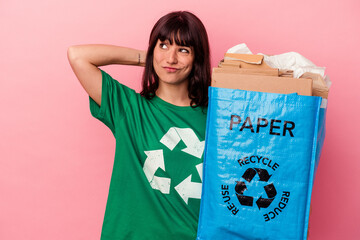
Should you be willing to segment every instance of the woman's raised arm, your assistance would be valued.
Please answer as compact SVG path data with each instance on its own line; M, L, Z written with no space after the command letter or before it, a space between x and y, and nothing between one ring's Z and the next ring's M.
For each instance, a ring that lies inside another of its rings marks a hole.
M145 64L146 52L141 50L111 45L78 45L69 47L67 54L71 66L76 76L85 90L92 99L100 106L101 102L102 78L100 70L98 67L101 66L113 64L132 65L144 66Z

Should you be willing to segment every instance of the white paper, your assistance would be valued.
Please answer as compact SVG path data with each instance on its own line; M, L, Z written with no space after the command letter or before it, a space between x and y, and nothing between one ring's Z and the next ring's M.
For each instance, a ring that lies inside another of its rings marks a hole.
M252 54L252 53L245 43L240 43L242 44L239 44L231 48L227 51L227 53L231 53L244 54Z

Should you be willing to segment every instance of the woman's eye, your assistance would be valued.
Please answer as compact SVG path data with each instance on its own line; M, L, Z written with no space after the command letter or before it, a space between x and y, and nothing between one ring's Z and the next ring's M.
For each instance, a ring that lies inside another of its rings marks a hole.
M160 43L159 45L161 49L167 49L167 45L164 43Z
M181 53L190 53L190 51L188 49L182 48L180 50Z

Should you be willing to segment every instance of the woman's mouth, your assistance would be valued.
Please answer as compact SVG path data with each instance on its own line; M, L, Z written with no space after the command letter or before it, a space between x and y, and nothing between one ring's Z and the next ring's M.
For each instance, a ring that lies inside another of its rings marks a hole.
M170 73L176 72L178 69L177 68L169 67L164 67L165 70Z

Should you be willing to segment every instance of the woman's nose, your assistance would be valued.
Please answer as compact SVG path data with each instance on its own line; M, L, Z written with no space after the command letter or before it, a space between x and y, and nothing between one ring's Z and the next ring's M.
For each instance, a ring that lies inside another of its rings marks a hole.
M170 49L168 52L167 58L167 62L170 64L176 64L177 62L177 53L175 49Z

